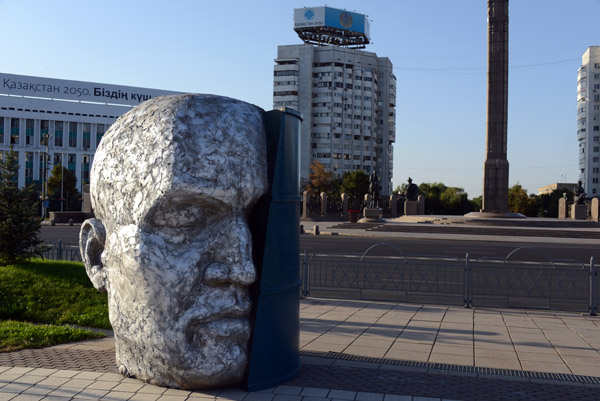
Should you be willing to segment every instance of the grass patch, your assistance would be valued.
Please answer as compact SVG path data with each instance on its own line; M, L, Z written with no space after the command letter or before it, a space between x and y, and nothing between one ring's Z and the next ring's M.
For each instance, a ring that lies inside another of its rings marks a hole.
M29 323L6 320L0 322L0 352L5 351L14 351L26 348L36 348L77 341L106 337L103 333L94 332L89 330L75 328L67 326L40 325Z
M82 263L34 259L29 262L5 266L0 266L0 319L24 321L57 325L73 324L81 326L111 329L108 317L107 297L106 293L100 293L93 286L88 278Z

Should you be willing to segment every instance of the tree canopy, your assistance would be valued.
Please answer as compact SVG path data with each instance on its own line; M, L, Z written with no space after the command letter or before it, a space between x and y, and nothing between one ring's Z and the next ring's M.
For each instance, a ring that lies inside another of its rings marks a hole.
M0 161L0 262L8 264L40 254L42 241L38 237L41 223L38 206L38 196L33 186L26 187L19 189L17 179L19 168L17 160L17 153L11 149L6 155L5 161Z
M318 194L322 192L329 192L333 189L335 180L333 172L327 170L325 166L321 163L317 161L313 161L313 162L310 166L309 181L306 189L313 192Z

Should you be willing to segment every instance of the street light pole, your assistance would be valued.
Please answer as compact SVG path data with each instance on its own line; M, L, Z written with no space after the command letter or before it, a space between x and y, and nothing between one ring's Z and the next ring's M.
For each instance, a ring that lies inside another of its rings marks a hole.
M63 212L64 200L63 190L64 188L64 151L61 155L61 212Z
M47 186L48 182L49 166L48 164L49 160L49 143L53 136L54 135L47 134L43 136L47 137L46 138L46 151L43 158L42 184L42 219L45 220L46 216L46 210L49 206L48 201L48 190Z

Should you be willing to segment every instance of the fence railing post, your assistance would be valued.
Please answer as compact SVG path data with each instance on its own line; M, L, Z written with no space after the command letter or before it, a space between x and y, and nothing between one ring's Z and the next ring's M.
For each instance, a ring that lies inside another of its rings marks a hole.
M60 239L58 239L57 250L57 260L63 260L63 251L62 240Z
M471 287L470 278L470 271L469 254L467 253L465 257L464 280L464 307L469 308L472 306L472 302L470 294L470 285Z
M309 273L308 250L305 250L304 255L303 268L302 289L302 295L305 296L309 296Z
M594 257L590 257L589 274L589 305L588 309L591 316L597 316L597 287L598 282L597 278L597 274L594 263Z

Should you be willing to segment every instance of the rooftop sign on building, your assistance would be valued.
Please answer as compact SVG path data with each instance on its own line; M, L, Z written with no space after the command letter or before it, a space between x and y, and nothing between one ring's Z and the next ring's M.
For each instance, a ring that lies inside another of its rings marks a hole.
M326 7L307 7L294 10L294 29L305 43L320 45L333 45L354 48L364 48L370 41L370 28L369 21L366 15L333 8L324 6Z
M179 93L176 92L134 87L75 81L28 76L0 73L0 95L10 95L28 97L99 103L129 106L135 106L151 98L158 96Z

